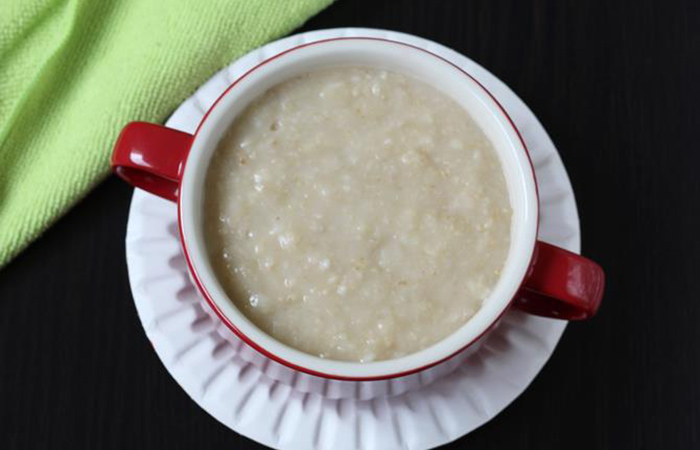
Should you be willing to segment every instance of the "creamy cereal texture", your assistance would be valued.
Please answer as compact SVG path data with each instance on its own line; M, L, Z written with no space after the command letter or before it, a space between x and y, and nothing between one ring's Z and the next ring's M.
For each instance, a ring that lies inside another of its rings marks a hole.
M451 99L426 84L399 74L366 68L352 67L313 72L276 86L250 105L225 136L214 155L207 179L205 224L210 255L219 278L235 305L265 332L293 347L324 358L365 362L389 359L416 352L444 338L472 318L497 281L509 248L511 210L502 168L490 142L466 112Z

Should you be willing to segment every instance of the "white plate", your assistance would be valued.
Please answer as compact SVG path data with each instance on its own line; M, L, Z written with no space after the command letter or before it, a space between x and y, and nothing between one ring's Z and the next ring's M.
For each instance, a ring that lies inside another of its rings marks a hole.
M388 386L387 394L367 400L312 393L301 376L277 382L273 365L242 343L211 315L190 281L179 243L175 205L137 189L132 200L126 239L127 261L134 300L145 331L166 368L193 400L219 421L238 433L271 447L290 449L425 449L448 443L470 432L494 417L523 392L548 360L566 326L566 322L529 316L515 311L508 313L500 326L487 337L483 345L462 365L436 380L423 377L419 386L409 386L399 380ZM470 59L436 43L410 35L382 30L345 28L310 32L279 40L253 51L215 75L177 109L166 125L192 133L208 108L230 83L258 62L293 46L326 38L349 36L380 37L413 44L440 55L460 66L484 84L504 106L521 132L531 154L539 183L541 210L539 238L576 252L580 250L579 222L573 191L560 157L546 132L532 112L506 85Z

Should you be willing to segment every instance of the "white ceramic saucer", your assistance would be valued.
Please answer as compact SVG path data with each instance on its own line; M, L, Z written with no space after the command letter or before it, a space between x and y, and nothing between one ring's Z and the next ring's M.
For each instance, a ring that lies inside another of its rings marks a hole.
M368 400L328 398L334 396L309 393L296 378L285 382L275 381L267 364L254 364L257 355L212 317L190 281L179 243L175 205L137 189L132 200L126 239L128 269L134 300L145 331L166 368L193 400L224 425L241 434L270 447L290 449L427 449L447 443L467 434L494 417L523 392L548 360L566 326L566 322L534 317L517 312L508 312L503 321L465 365L438 379L400 394L384 395ZM579 222L572 188L556 149L536 117L514 93L494 76L466 57L431 41L401 33L367 29L331 29L300 34L274 42L251 52L215 75L177 109L166 125L192 133L208 108L230 83L258 62L293 46L322 39L345 36L380 37L413 44L440 55L462 67L488 88L504 106L521 132L531 153L539 184L541 209L539 238L576 252L580 250Z

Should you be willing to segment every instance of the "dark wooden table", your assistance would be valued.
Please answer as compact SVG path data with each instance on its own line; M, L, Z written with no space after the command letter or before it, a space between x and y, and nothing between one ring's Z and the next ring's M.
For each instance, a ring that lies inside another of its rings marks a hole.
M467 0L445 1L341 0L305 25L305 30L342 26L365 26L400 30L438 41L475 59L507 83L535 111L558 147L576 192L581 219L584 253L602 264L607 271L608 287L600 315L589 323L571 323L548 365L524 394L493 421L449 447L479 449L700 449L700 175L700 1L683 1L521 1ZM219 424L187 397L162 366L141 329L130 294L124 255L125 226L132 190L113 176L0 273L0 449L262 448Z

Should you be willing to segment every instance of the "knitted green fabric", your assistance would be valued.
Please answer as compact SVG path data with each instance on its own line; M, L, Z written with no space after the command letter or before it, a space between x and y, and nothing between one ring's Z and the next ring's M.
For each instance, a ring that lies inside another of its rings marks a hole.
M123 125L134 120L161 122L188 96L213 73L247 51L289 32L329 4L331 0L26 0L3 0L0 15L0 268L9 261L109 173L108 162L114 141Z

